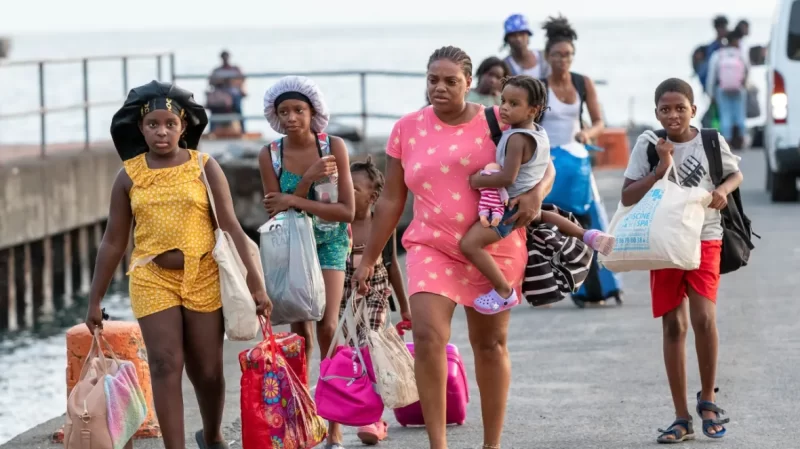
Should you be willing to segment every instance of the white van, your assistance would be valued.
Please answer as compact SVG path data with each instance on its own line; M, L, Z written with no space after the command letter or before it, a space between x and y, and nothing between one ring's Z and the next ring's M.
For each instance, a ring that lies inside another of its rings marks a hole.
M767 188L771 193L772 202L789 202L798 200L797 178L800 177L800 0L778 0L774 14L766 58L768 96L764 137L765 154L767 161Z

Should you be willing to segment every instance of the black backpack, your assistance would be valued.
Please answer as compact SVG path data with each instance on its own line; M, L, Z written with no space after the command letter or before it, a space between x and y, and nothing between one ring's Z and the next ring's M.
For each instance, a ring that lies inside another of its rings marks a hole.
M761 237L757 234L753 233L750 219L744 213L739 188L729 194L727 207L721 211L721 225L723 229L722 250L720 264L720 274L730 273L748 264L750 253L754 246L752 242L752 236ZM700 131L705 153L709 163L710 176L714 185L719 187L724 181L723 176L719 136L717 129L702 129ZM654 144L650 143L647 149L647 156L651 171L659 164L659 158ZM663 129L654 132L658 137L666 139L667 133Z

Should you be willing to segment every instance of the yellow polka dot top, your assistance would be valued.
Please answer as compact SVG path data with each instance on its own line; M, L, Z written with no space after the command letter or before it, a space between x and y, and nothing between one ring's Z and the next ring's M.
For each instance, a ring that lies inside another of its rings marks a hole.
M178 249L184 254L184 272L182 289L185 293L196 277L201 256L211 252L215 245L214 227L210 215L210 206L198 161L198 156L203 158L204 165L210 156L194 150L189 150L191 160L179 166L161 169L149 169L144 153L124 162L124 169L134 184L129 193L134 221L134 246L129 274L140 266L145 265L158 255L171 250Z

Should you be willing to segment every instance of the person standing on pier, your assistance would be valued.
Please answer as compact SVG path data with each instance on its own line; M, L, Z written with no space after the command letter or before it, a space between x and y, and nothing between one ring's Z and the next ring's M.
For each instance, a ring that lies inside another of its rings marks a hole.
M263 202L270 217L289 209L303 211L313 216L316 248L325 284L326 304L322 320L315 323L321 358L327 353L336 331L344 287L346 264L351 247L350 226L355 216L355 199L347 147L342 139L323 134L329 120L328 109L320 89L311 79L300 76L289 76L283 78L267 90L264 97L264 114L273 130L285 135L262 149L259 155L259 166L265 196ZM311 322L292 323L291 330L305 339L307 360L311 360L313 351ZM343 449L341 427L338 423L330 423L327 449Z
M144 337L150 369L155 409L166 449L186 449L182 385L184 364L197 396L204 428L195 434L199 448L223 449L228 447L221 430L225 391L222 356L224 331L218 267L211 254L215 244L215 226L230 233L240 254L248 254L246 236L235 215L228 183L218 163L208 155L195 150L208 120L205 109L195 102L192 93L171 84L153 81L131 90L123 106L112 118L111 132L115 146L124 164L113 185L108 223L98 254L90 292L86 324L91 332L103 325L101 303L115 271L127 249L132 223L135 243L129 269L131 305ZM243 257L248 272L247 283L260 314L268 315L272 306L258 270L252 258ZM218 224L213 221L207 191L202 176L200 160L218 210Z

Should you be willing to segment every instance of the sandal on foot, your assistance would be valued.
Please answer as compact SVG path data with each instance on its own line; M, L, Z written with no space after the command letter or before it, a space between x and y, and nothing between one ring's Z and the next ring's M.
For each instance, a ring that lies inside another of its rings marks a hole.
M711 401L701 401L701 392L697 392L697 403L696 410L698 415L702 420L702 430L704 435L710 438L718 439L724 437L727 431L723 425L729 423L730 419L722 416L726 414L726 412ZM703 415L704 410L715 414L715 418L704 419ZM708 432L712 426L719 426L722 428L713 434ZM719 389L715 388L713 393L717 393Z
M198 430L195 435L196 441L200 449L229 449L227 442L223 441L218 442L211 444L206 444L204 439L204 435L202 430Z
M512 292L508 298L503 298L495 289L488 293L477 298L473 302L473 308L477 311L483 314L490 315L496 314L510 309L519 304L519 299L515 290L512 289Z
M382 420L376 423L358 428L357 435L364 445L375 445L387 438L388 434L388 423Z
M658 444L674 444L695 439L692 420L690 417L689 419L677 418L666 430L658 428L658 432L662 433L657 439ZM673 438L668 438L670 436Z
M339 443L332 443L325 445L324 449L345 449L345 447Z

